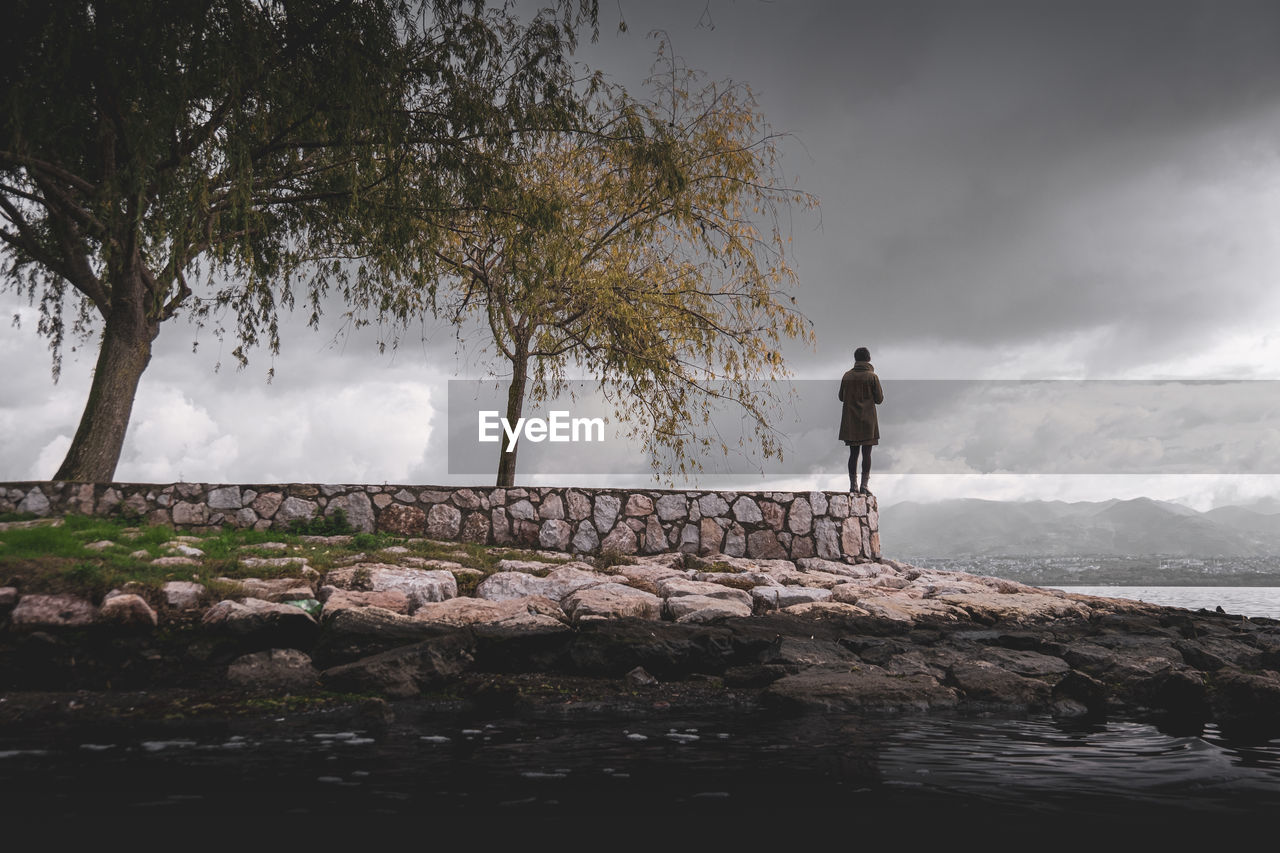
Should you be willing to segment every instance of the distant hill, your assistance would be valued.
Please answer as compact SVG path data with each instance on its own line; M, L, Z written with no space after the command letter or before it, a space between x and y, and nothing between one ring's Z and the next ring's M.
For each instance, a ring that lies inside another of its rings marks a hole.
M975 499L957 499L924 503L907 501L887 506L880 511L880 541L885 554L944 556L1001 556L1026 555L1063 556L1077 554L1248 557L1280 555L1280 513L1235 506L1200 512L1182 505L1145 498L1092 502L1034 501L1007 502Z

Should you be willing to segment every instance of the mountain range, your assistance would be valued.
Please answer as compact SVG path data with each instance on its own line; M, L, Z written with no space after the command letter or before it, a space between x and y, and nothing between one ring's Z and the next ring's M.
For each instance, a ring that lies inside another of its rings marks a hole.
M1202 512L1179 504L1143 498L1094 502L1035 501L1010 502L978 499L955 499L932 502L903 501L880 509L881 550L887 555L952 557L963 556L1161 555L1196 557L1255 557L1280 555L1280 510L1263 503L1253 507L1225 506Z

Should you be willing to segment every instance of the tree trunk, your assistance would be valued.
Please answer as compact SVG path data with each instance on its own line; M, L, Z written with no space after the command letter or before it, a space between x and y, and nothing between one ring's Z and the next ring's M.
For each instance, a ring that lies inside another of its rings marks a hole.
M505 416L508 423L514 427L521 415L527 379L528 363L527 344L516 343L516 357L512 363L513 369L512 380L509 389ZM496 486L501 487L513 487L516 465L516 458L519 447L518 441L508 452L505 432L500 445L500 454Z
M114 300L110 314L106 319L90 391L80 423L64 461L55 474L53 479L83 482L110 482L114 478L140 379L150 360L153 341L158 333L159 323L146 319L136 296L134 300Z

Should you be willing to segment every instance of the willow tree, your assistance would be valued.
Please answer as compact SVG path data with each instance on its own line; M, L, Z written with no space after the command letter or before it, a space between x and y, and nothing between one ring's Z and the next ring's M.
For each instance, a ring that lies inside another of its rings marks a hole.
M595 0L562 0L523 26L508 10L462 0L9 0L0 37L0 242L7 262L0 281L39 304L38 332L49 339L56 382L66 336L101 334L88 403L57 479L106 481L114 475L138 386L162 324L184 312L235 337L234 355L243 366L248 346L263 342L278 350L278 313L304 299L314 324L331 291L356 311L395 312L397 288L431 286L435 272L427 262L443 232L429 223L470 206L502 180L503 150L521 129L571 126L577 112L569 57L577 28L595 23Z
M515 183L491 199L484 214L458 217L452 240L438 254L456 273L444 302L457 323L480 320L491 334L493 353L511 372L505 416L514 424L526 402L562 393L572 375L594 379L628 437L643 439L656 477L695 473L707 451L728 449L711 426L717 407L737 408L751 426L746 437L764 457L781 454L770 420L776 397L768 381L788 376L779 348L784 339L811 340L810 324L796 307L785 225L792 207L815 207L815 198L787 184L779 166L778 135L770 132L748 86L740 83L699 84L697 75L659 56L666 69L650 80L651 97L638 99L616 90L596 101L593 132L525 137ZM501 444L496 483L513 485L518 450Z

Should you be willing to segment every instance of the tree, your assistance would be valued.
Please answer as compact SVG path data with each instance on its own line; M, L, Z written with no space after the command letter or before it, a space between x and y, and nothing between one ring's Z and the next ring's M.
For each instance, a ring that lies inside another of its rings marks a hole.
M643 436L654 471L670 476L699 470L698 454L725 444L709 429L715 405L736 405L753 426L749 437L765 456L781 454L768 412L776 398L767 382L788 376L778 346L784 337L812 341L809 324L785 290L795 279L782 226L792 206L815 207L815 198L786 184L780 173L776 134L770 133L748 87L734 82L696 87L697 76L660 52L650 100L640 101L617 89L595 101L593 133L531 135L518 150L517 183L490 197L484 213L460 215L439 255L455 272L452 289L441 290L443 307L457 324L477 317L488 327L495 352L511 371L505 417L515 424L527 397L537 400L563 392L571 367L595 379L630 437ZM513 485L518 445L509 451L503 442L496 484Z
M399 288L432 286L434 251L446 216L471 206L503 177L504 151L518 130L571 127L579 111L568 57L580 26L596 23L595 0L563 0L522 26L506 6L495 10L465 0L62 0L12 0L0 36L0 244L6 257L2 284L39 303L38 332L50 341L55 382L67 334L87 337L101 325L98 357L84 414L56 479L102 481L113 478L139 383L162 324L183 312L235 337L234 357L244 366L247 348L264 341L278 351L277 314L304 298L315 325L327 293L339 294L353 309L395 313Z

